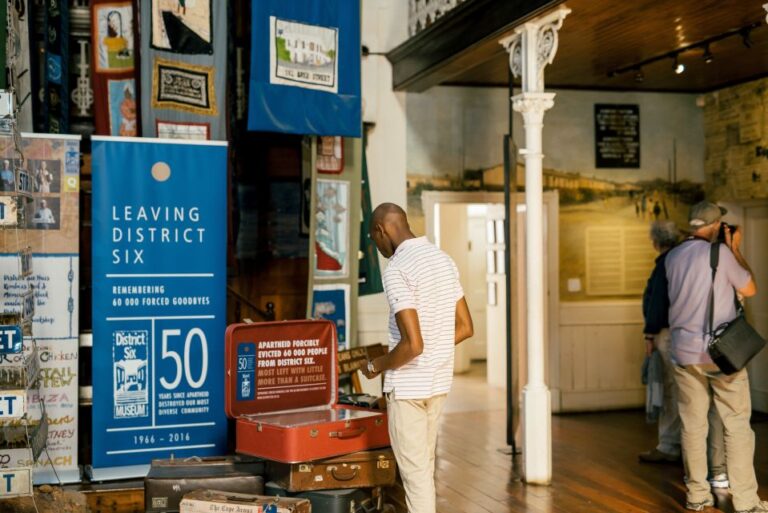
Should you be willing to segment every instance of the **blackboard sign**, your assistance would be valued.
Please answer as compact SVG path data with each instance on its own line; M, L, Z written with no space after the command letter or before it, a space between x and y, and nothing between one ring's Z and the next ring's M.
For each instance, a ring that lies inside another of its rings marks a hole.
M639 106L635 104L595 104L595 152L597 168L640 168L640 133Z

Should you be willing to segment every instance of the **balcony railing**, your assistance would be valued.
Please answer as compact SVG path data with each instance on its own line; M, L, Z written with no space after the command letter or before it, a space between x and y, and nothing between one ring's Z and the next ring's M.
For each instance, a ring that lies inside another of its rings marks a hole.
M409 0L409 36L413 36L428 27L444 15L462 3L468 0Z

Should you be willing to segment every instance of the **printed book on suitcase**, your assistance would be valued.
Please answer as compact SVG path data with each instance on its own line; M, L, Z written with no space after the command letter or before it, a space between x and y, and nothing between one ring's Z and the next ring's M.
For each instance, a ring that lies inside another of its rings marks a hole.
M236 420L236 452L284 463L297 463L390 446L386 416L383 411L337 404L337 341L335 325L327 320L299 320L293 321L229 325L225 336L226 384L226 414Z
M272 462L267 463L267 477L277 486L290 492L299 492L317 490L382 487L394 485L396 475L396 463L392 449L380 449L382 450L364 451L342 456L310 462L291 464Z
M197 489L214 489L229 492L263 494L265 462L253 458L237 456L205 457L158 459L152 461L149 472L145 479L145 513L175 513L179 511L180 502L185 494Z
M236 513L312 513L310 501L306 499L298 498L267 496L235 493L213 490L196 490L185 495L180 505L180 513L220 513L225 512Z

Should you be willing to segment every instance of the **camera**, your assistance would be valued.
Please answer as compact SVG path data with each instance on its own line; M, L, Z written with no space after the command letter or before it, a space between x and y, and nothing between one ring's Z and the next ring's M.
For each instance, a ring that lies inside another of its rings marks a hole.
M722 243L726 243L725 230L726 225L732 234L738 229L738 225L733 225L725 223L721 223L718 234L717 241Z

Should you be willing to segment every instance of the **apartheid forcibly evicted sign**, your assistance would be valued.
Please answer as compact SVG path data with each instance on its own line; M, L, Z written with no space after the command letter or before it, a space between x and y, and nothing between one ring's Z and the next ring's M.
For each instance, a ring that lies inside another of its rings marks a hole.
M227 146L220 142L94 137L93 142L93 470L93 479L113 479L146 475L151 459L222 454L226 449L226 421L223 408L224 382L223 342L225 327L226 227Z
M638 104L595 104L595 152L597 168L640 168L640 113Z

